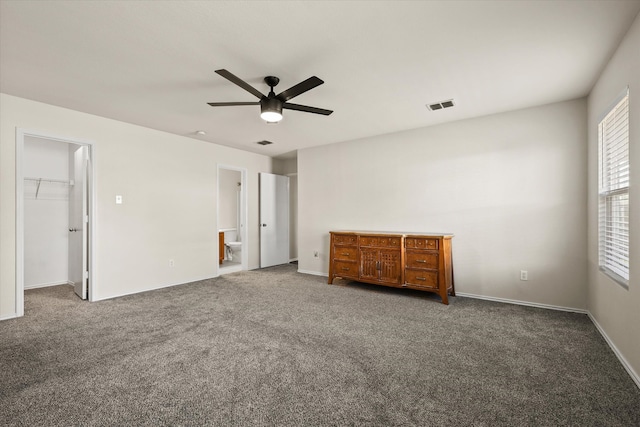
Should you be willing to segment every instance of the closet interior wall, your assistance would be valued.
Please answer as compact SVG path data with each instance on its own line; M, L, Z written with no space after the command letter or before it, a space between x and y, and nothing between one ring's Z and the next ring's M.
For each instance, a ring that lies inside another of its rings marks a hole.
M76 145L33 137L26 137L24 148L24 283L25 289L63 284L69 283L69 234L68 230L69 218L69 197L71 186L70 173L73 163L69 161Z

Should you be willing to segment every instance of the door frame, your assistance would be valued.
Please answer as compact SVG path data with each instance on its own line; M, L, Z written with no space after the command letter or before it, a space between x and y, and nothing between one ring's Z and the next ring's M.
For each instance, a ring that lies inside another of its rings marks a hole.
M247 178L247 170L246 168L218 163L216 173L217 184L216 205L216 226L214 240L218 248L218 233L220 229L219 223L220 211L220 170L222 169L240 172L241 178L241 211L240 213L242 225L242 229L240 232L242 257L241 264L241 271L248 271L248 251L249 247L248 240L248 201ZM220 275L220 267L216 257L215 261L217 272L216 277Z
M88 209L89 225L87 266L89 271L88 294L89 301L95 301L96 290L95 257L96 225L96 165L95 161L96 153L95 145L93 141L55 135L48 133L20 128L16 128L16 261L16 281L15 285L16 293L15 305L16 317L24 316L24 163L24 143L25 137L31 137L85 146L88 148L88 155L91 165L88 171L89 182L88 187Z

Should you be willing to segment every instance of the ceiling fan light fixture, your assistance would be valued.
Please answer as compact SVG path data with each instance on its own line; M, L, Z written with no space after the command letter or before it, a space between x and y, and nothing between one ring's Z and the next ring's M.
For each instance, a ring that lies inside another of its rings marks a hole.
M261 118L269 123L276 123L283 119L282 112L282 102L277 99L273 98L265 98L267 99L262 99L260 103L261 107Z
M276 123L280 121L281 121L283 116L279 113L274 111L263 111L261 114L261 118L267 122L268 123Z

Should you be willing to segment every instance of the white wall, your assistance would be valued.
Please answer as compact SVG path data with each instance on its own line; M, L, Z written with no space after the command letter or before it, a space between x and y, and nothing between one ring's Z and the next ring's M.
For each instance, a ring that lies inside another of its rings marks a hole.
M239 171L226 169L220 169L219 176L219 202L220 204L218 208L219 216L218 223L219 229L237 229L238 199L238 192L240 188L237 184L241 182L241 174Z
M102 299L215 276L218 268L217 255L216 204L218 163L237 165L248 169L248 224L257 224L248 230L249 249L248 254L249 268L259 268L258 227L258 172L271 172L271 161L268 157L166 133L7 95L0 94L0 256L0 319L15 316L15 235L15 167L16 127L43 132L59 136L94 141L97 203L96 222L96 280L94 284L94 299ZM123 205L115 205L115 194L123 195ZM169 259L175 259L175 267L169 267Z
M355 141L301 150L298 154L299 214L299 267L301 271L328 275L329 231L342 229L435 232L454 232L453 253L456 292L578 309L586 309L586 99L576 100ZM520 269L529 271L529 281L519 281ZM313 259L314 250L320 250L321 259Z
M640 387L640 333L638 329L640 322L640 15L639 15L596 83L588 99L588 228L588 308L593 318L602 329L621 356L635 373L636 380ZM598 152L597 127L600 116L609 108L614 100L628 85L630 92L629 98L630 124L630 226L630 278L627 291L598 270Z
M69 234L68 230L69 218L69 185L56 182L48 182L47 179L65 181L69 182L69 144L37 138L27 137L24 143L24 177L44 178L38 189L38 183L30 180L24 182L24 287L28 288L67 283L69 279L68 270Z

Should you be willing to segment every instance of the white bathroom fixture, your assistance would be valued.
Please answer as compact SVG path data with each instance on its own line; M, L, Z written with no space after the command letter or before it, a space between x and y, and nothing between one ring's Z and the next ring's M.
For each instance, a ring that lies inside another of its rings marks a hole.
M227 250L227 259L230 261L241 262L241 258L242 242L238 241L240 237L236 229L228 229L224 231L224 243Z

